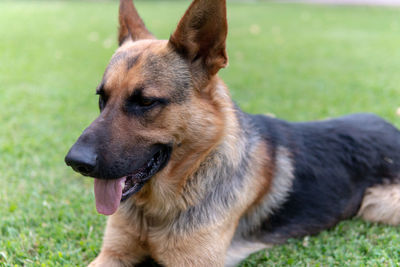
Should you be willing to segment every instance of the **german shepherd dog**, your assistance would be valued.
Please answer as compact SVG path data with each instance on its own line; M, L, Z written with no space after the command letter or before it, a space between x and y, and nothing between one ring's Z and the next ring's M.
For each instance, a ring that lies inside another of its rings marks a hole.
M82 134L70 150L65 160L74 170L86 176L93 177L97 211L109 216L100 254L89 266L144 266L151 261L164 266L234 266L251 253L292 238L315 234L336 224L340 221L357 215L369 221L396 225L400 223L400 131L376 115L359 114L321 121L298 123L292 123L261 115L252 115L242 112L231 99L227 87L216 73L228 63L225 45L227 33L226 0L194 0L186 12L169 40L158 40L146 29L131 0L121 0L119 19L119 47L111 59L98 88L100 115Z

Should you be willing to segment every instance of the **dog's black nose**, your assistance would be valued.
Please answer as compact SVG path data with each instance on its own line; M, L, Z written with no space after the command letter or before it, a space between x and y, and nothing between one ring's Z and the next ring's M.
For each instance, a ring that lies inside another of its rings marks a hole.
M95 171L97 164L97 153L89 146L84 146L76 144L70 149L70 150L65 158L65 161L67 165L72 167L75 171L80 173L84 175L90 175Z

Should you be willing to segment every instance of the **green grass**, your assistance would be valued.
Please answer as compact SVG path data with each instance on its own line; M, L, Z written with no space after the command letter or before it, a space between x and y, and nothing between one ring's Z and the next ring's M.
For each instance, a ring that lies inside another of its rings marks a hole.
M89 263L99 251L106 217L96 214L91 179L82 178L64 165L63 157L80 133L98 114L94 90L116 45L117 7L115 2L2 2L0 9L0 266L79 266ZM230 34L228 44L231 65L220 73L230 88L234 99L248 112L272 113L282 118L295 121L317 119L364 111L375 112L400 127L400 119L394 114L400 103L398 95L400 84L400 32L399 9L352 7L337 7L260 3L235 3L229 3ZM252 256L241 266L400 266L400 236L399 229L352 220L344 222L334 228L315 237L307 237L301 240L291 240L286 244ZM149 28L160 38L168 38L189 2L160 2L146 1L137 4Z

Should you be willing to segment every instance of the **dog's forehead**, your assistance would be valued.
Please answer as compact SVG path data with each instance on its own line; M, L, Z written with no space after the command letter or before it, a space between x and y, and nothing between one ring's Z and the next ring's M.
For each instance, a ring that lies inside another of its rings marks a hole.
M168 41L152 40L143 40L134 42L129 41L118 49L112 57L103 77L101 85L105 90L118 90L127 89L130 91L134 90L137 86L143 87L154 92L158 89L180 91L179 95L190 86L191 80L188 66L182 58L178 54L173 52L168 47ZM177 92L169 92L175 94Z
M138 63L139 58L143 59L149 55L161 55L166 52L166 43L162 41L154 40L141 40L136 42L128 41L116 50L109 63L106 70L104 75L106 76L114 72L121 73L121 74L128 71L132 68Z

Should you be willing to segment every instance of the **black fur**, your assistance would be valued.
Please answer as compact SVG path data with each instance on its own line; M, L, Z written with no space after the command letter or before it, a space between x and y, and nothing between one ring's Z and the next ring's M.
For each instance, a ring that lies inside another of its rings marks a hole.
M147 259L139 264L138 264L133 267L163 267L163 265L161 265L155 261L155 260L151 258L147 258Z
M290 151L294 168L294 177L293 187L289 197L282 207L266 220L261 229L263 234L257 233L257 236L263 236L261 241L281 243L289 238L315 234L322 230L333 226L341 220L354 216L359 208L365 189L376 184L380 184L386 181L393 183L400 177L400 132L390 124L377 116L369 114L355 114L335 119L304 123L291 123L259 115L249 115L249 118L271 148L276 148L280 145ZM273 150L270 155L274 157Z

